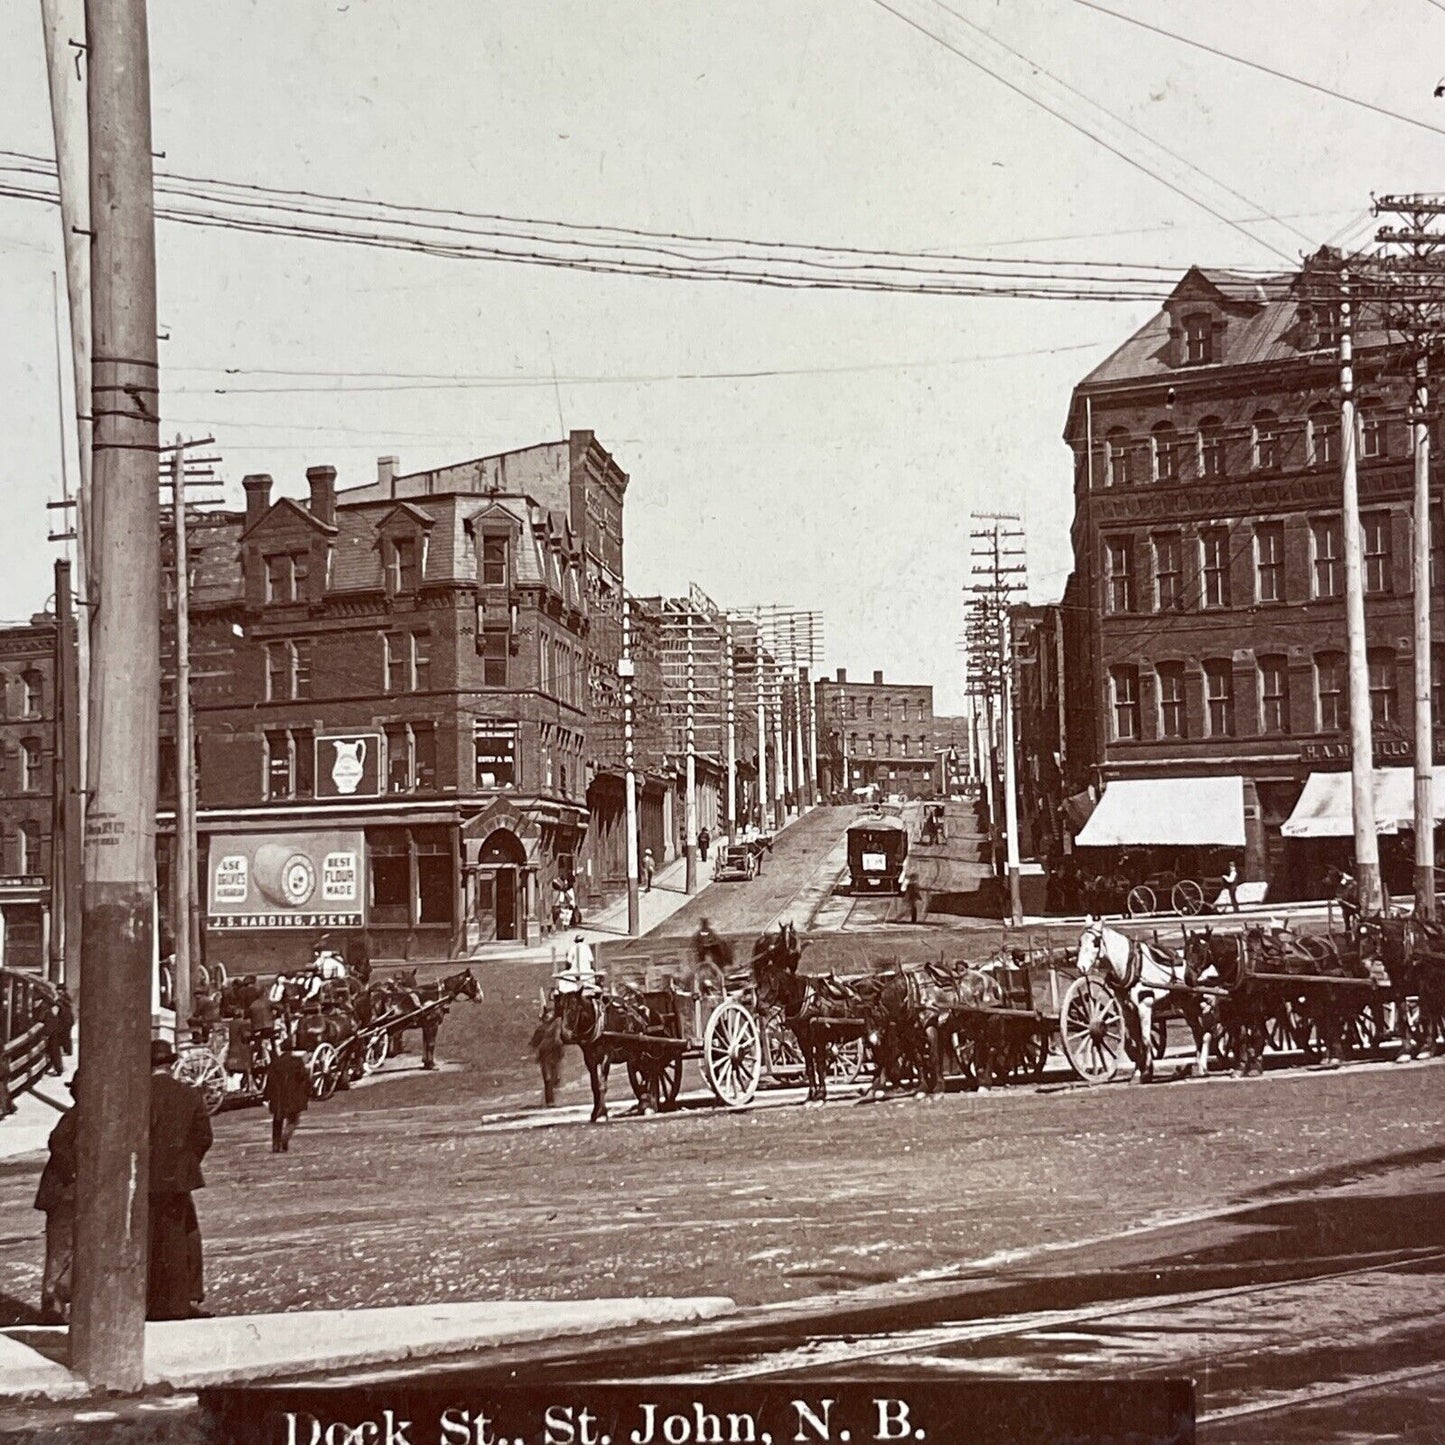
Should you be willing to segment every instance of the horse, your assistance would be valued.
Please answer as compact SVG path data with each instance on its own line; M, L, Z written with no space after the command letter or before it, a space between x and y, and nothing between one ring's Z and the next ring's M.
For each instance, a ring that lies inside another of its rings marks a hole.
M1373 916L1360 917L1356 928L1363 956L1376 959L1382 965L1389 980L1391 1000L1395 1006L1396 1028L1401 1044L1397 1062L1419 1057L1428 1047L1434 1055L1445 1051L1440 1035L1445 1004L1445 927L1422 920ZM1412 1022L1408 1003L1412 996L1416 1000L1418 1015Z
M1130 1082L1149 1082L1153 1076L1152 1017L1157 1002L1169 998L1174 989L1185 980L1183 959L1105 925L1101 919L1089 917L1078 942L1077 965L1079 972L1086 975L1097 969L1105 974L1110 987L1121 997L1126 1028L1125 1048L1136 1065ZM1197 1071L1202 1077L1207 1069L1208 1055L1202 1012L1197 1001L1186 995L1180 1007L1195 1042Z
M532 1047L542 1069L545 1105L553 1104L561 1055L567 1043L579 1046L588 1071L593 1100L590 1123L608 1122L607 1091L613 1047L603 1041L605 1034L644 1036L662 1033L661 1019L641 999L590 990L554 991L532 1037ZM644 1082L643 1114L658 1112L661 1068L639 1051L637 1072Z
M939 961L906 970L917 1021L917 1037L908 1040L921 1063L920 1080L927 1094L935 1093L943 1086L945 1048L951 1048L959 1066L970 1066L975 1087L987 1090L993 1082L993 1058L1004 1043L1000 1021L976 1014L961 1025L957 1022L957 1009L983 1009L1003 1003L1003 994L997 980L985 969Z
M417 986L416 993L423 1005L433 1004L421 1014L419 1023L423 1042L423 1069L435 1070L435 1045L440 1026L451 1004L461 998L480 1002L484 994L471 970L467 968L439 980Z
M752 968L758 1009L781 1008L786 1026L795 1034L802 1055L808 1086L807 1103L825 1103L829 1044L857 1037L866 1031L863 1001L854 987L831 978L800 975L796 959L791 962L774 947L754 954Z
M1243 934L1216 934L1208 927L1200 931L1185 931L1185 982L1192 987L1212 984L1228 991L1220 998L1202 1006L1201 1018L1207 1022L1211 1010L1221 1037L1221 1053L1225 1036L1234 1043L1237 1071L1246 1077L1264 1072L1263 1056L1266 1034L1266 1013L1260 991L1251 984L1250 949ZM1206 1026L1204 1046L1207 1055L1209 1031Z

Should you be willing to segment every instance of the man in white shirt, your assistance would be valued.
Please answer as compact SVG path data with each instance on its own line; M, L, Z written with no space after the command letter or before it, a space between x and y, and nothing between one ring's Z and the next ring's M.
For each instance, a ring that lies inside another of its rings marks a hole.
M579 932L567 949L565 967L555 975L554 982L558 992L600 992L600 978L596 971L594 951L583 935Z

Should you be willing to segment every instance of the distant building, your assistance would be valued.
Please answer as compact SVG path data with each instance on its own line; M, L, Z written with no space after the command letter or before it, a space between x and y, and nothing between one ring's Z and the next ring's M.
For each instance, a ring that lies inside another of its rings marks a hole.
M854 795L872 788L883 796L930 797L936 794L934 722L931 685L885 683L882 671L875 671L869 683L849 681L845 669L838 669L834 679L818 679L814 689L818 733L820 788L824 795Z
M947 795L956 793L978 778L975 756L976 743L974 719L968 715L935 716L933 723L933 746L937 769L937 787L940 793Z

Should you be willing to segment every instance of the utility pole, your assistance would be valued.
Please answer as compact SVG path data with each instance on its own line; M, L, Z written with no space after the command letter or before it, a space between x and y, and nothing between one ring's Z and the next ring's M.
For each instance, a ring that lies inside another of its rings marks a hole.
M784 744L782 678L776 658L772 658L773 725L774 761L774 829L780 829L786 821L785 797L787 760Z
M1004 790L1006 862L1011 922L1016 926L1022 923L1023 916L1021 896L1013 706L1013 667L1009 617L1006 612L1001 619L1000 648L1004 661L1002 683L1004 750Z
M736 843L738 806L737 749L735 690L735 661L731 615L724 614L724 641L726 676L726 703L727 831L729 847Z
M142 1389L148 1229L150 996L153 972L159 665L159 505L156 484L159 400L150 87L145 0L88 0L86 38L91 167L94 492L105 499L93 544L99 578L91 662L91 798L85 827L80 1022L87 1062L80 1072L74 1283L70 1338L72 1367L96 1389L135 1393Z
M697 890L697 833L698 829L697 802L695 688L695 657L692 602L689 598L685 620L686 673L685 766L685 817L684 821L685 875L685 892L690 895Z
M1024 536L1017 514L974 513L972 532L973 581L968 590L965 640L968 662L968 691L973 700L982 702L987 742L981 750L981 766L986 768L993 866L997 875L1007 872L1007 844L1000 834L1010 815L1016 817L1016 800L999 796L1007 790L1007 780L1001 776L1012 748L1011 720L1004 711L1003 726L1009 728L1009 747L1001 749L998 713L1005 710L1008 616L1013 601L1025 591ZM1000 750L1005 754L1001 768Z
M1445 271L1441 265L1445 233L1430 227L1445 215L1445 198L1413 195L1381 198L1375 202L1375 213L1399 216L1405 224L1378 230L1377 242L1397 249L1385 262L1386 325L1405 334L1415 349L1414 392L1411 407L1414 459L1413 542L1412 554L1414 679L1414 800L1415 831L1414 916L1426 920L1436 919L1433 673L1431 582L1432 502L1430 472L1431 450L1428 409L1430 356L1445 328Z
M81 857L83 798L78 782L79 748L77 633L71 581L71 562L60 558L55 564L56 625L55 744L53 771L53 818L51 852L51 940L50 981L74 987L79 971L76 965L80 943Z
M622 653L617 666L623 689L626 857L627 869L628 931L630 938L639 935L639 852L637 787L634 744L634 691L635 667L631 644L631 600L624 591L622 598Z
M1349 270L1344 268L1340 277L1340 364L1342 455L1342 538L1344 558L1354 844L1359 904L1366 915L1384 912L1373 794L1373 753L1362 566L1362 539L1358 492L1356 411L1353 388L1353 348Z
M799 750L804 759L803 769L807 800L810 807L816 799L818 791L817 776L817 744L815 702L807 665L799 668L800 725ZM804 710L806 714L806 726L803 719ZM806 738L806 753L803 745Z

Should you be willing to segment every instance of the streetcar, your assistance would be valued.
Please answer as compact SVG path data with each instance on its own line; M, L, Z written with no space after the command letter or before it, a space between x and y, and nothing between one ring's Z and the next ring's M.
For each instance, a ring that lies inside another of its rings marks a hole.
M902 819L878 809L854 821L847 830L847 849L850 891L855 894L880 893L898 893L902 891L904 869L908 851L908 829Z

